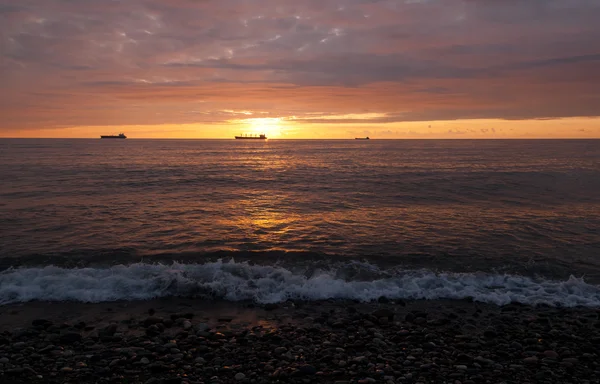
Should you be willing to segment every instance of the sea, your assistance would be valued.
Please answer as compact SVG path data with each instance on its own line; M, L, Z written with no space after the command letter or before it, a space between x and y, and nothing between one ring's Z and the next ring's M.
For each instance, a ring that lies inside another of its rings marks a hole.
M532 305L600 307L600 140L189 140L0 139L0 305L36 301L65 301L98 302L180 296L263 303L297 300L349 299L363 301L387 299L466 299L501 305L515 302Z

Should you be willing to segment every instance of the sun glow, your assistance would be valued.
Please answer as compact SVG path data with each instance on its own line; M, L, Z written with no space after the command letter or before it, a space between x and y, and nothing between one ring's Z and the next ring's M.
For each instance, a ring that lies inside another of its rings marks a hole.
M281 128L282 118L250 118L248 119L244 119L243 122L249 132L246 133L257 134L265 134L269 138L276 138L281 137L282 133Z

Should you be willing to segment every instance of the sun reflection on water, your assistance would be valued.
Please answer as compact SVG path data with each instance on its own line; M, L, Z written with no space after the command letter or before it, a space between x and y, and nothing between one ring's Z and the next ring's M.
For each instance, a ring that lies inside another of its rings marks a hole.
M281 240L292 228L294 223L298 221L298 216L291 212L281 212L276 210L277 205L278 196L265 191L265 193L257 194L251 196L239 202L239 207L243 213L237 217L233 225L246 234L246 237L259 244L272 244Z

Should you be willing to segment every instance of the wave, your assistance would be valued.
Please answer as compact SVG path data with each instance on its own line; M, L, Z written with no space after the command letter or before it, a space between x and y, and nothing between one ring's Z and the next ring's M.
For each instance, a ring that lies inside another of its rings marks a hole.
M280 266L253 265L247 262L219 261L202 264L149 264L143 263L113 266L109 268L64 268L53 266L34 268L11 268L0 273L0 305L33 301L74 301L94 303L121 300L143 300L163 297L180 296L242 301L250 300L259 303L273 303L292 300L352 299L367 302L383 297L391 299L472 299L476 301L501 305L516 303L535 305L600 307L600 286L588 284L581 278L571 277L564 281L544 280L521 276L479 273L439 273L426 270L382 270L368 263L347 263L345 267L333 267L326 269L293 271Z

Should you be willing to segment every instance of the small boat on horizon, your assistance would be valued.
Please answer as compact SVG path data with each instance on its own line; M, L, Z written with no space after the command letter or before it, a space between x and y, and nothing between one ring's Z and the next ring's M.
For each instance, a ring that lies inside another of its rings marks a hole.
M356 140L370 140L370 139L368 136L363 138L362 137L360 138L358 137L354 139Z
M262 134L258 135L245 135L235 136L235 139L256 140L266 140L267 138L265 134Z
M124 133L120 133L117 135L100 135L101 139L126 139L127 137Z

